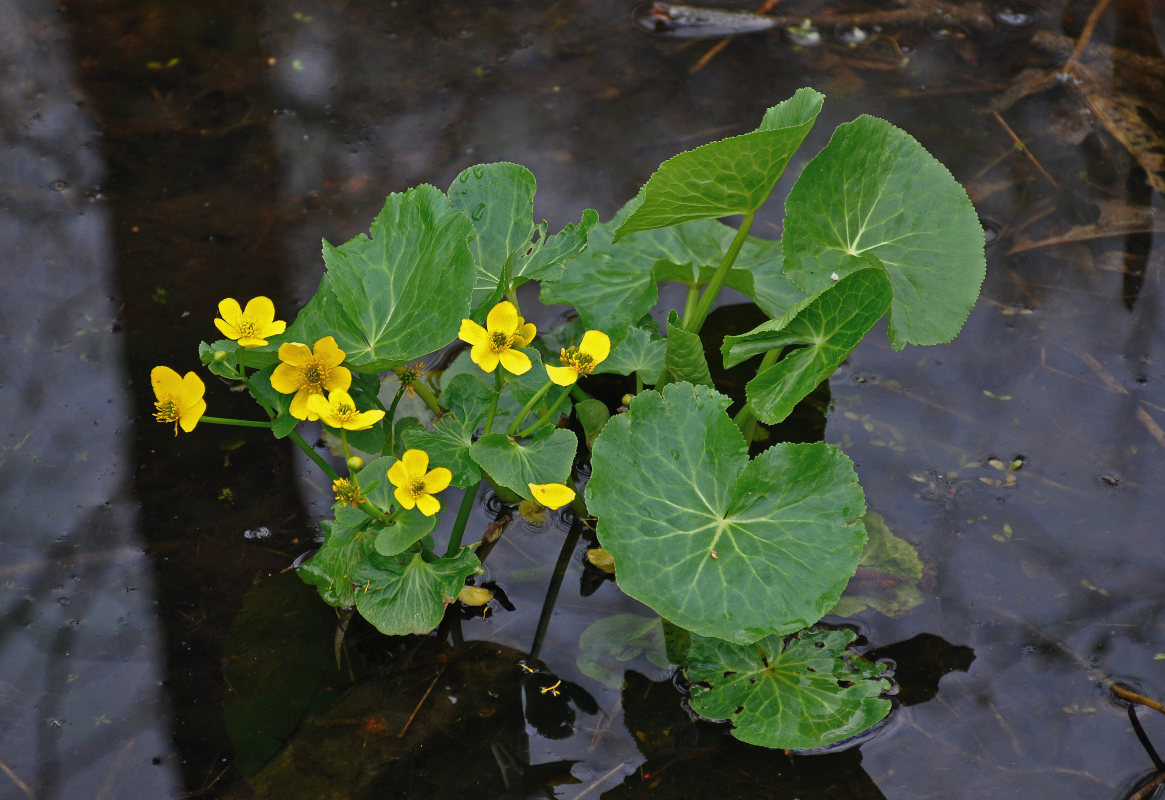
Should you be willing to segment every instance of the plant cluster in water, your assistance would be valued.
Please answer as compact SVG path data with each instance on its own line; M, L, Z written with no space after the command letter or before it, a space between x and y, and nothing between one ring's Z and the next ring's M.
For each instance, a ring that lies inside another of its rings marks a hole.
M329 605L355 609L386 635L426 633L438 626L450 602L488 603L489 591L466 583L482 571L475 544L461 539L482 482L508 501L565 508L597 526L596 562L613 562L617 584L667 621L671 656L684 665L692 708L709 719L730 719L737 738L772 748L814 748L860 733L889 713L886 670L849 650L854 633L814 626L836 606L867 544L864 497L850 458L833 445L774 443L750 459L750 446L831 375L882 316L893 348L949 342L962 327L977 297L985 271L982 228L966 195L947 170L905 132L866 115L838 128L789 190L781 241L750 237L751 224L819 114L824 96L805 88L766 113L758 129L682 153L664 162L635 198L604 224L593 209L555 235L533 222L534 177L522 166L503 162L472 166L445 192L426 184L389 197L369 232L338 247L323 243L324 273L318 290L289 326L277 319L269 299L223 300L215 323L226 338L200 347L201 362L215 375L244 383L269 420L251 423L207 417L201 379L158 366L153 373L158 420L190 432L199 421L259 425L296 442L332 480L337 503L320 548L297 568ZM706 343L730 366L760 357L742 408L730 418L730 401L713 383L700 330L724 285L747 295L769 319L751 331ZM521 316L516 289L537 280L542 301L573 306L578 317L555 330L539 332ZM300 423L317 420L337 436L348 462L342 476L298 435ZM628 376L635 388L618 411L587 395L585 377L599 373ZM669 312L663 332L651 316L660 281L687 286L685 308ZM471 346L441 372L424 376L419 360L459 339ZM433 538L449 485L466 490L446 542ZM406 392L421 397L432 417L397 416ZM575 496L580 440L592 468L582 496ZM717 221L741 214L738 229Z

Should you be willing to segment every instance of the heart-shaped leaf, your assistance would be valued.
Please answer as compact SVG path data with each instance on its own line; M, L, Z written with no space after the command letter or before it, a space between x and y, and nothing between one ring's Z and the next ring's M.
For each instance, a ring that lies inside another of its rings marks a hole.
M595 372L626 375L638 372L644 383L651 385L656 383L664 366L667 347L666 340L653 332L641 327L632 327L627 330L626 336L618 343L614 345L608 358L599 365Z
M494 433L483 435L471 448L472 457L496 482L528 500L533 500L528 484L567 483L577 450L578 440L574 433L566 429L544 428L534 434L525 446L504 434Z
M834 273L840 277L869 265L862 255L874 255L888 272L893 290L889 329L890 344L899 351L907 344L936 344L950 341L959 332L976 300L985 274L984 241L982 226L966 194L947 169L907 133L882 120L865 116L838 127L828 145L806 166L787 198L784 243L786 273L805 292L813 295L828 285Z
M892 703L882 695L891 688L890 681L882 676L887 665L871 663L845 650L855 637L853 631L809 629L787 639L773 635L751 645L735 645L719 639L692 636L685 677L691 682L691 709L708 719L732 721L734 737L748 743L771 748L794 749L818 748L862 733L888 714Z
M456 598L467 577L479 569L481 563L471 549L463 548L457 555L426 561L419 552L385 557L374 553L355 567L351 577L355 588L356 607L365 618L386 635L425 634L435 629L442 619L445 607Z
M619 587L669 620L701 635L748 643L770 634L786 634L812 624L834 605L856 567L866 536L859 519L864 512L864 499L850 460L835 447L821 443L775 445L750 462L743 435L724 412L731 400L707 387L681 383L637 395L627 413L612 417L595 441L592 458L593 473L586 490L588 508L599 517L599 540L615 559Z

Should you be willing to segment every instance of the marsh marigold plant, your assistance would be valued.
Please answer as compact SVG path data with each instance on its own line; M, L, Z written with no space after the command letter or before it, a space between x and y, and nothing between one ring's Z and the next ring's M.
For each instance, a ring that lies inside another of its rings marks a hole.
M400 459L387 470L387 477L394 488L394 496L399 504L406 510L416 508L426 516L432 516L440 510L440 502L433 496L450 486L452 475L451 470L440 466L429 471L429 455L420 449L410 449L405 451Z
M186 432L192 432L208 406L203 398L206 384L193 372L187 372L185 376L179 376L177 372L167 366L156 366L151 372L151 383L156 397L154 418L158 421L166 424L173 423L176 436L179 427Z
M562 366L545 366L550 380L559 386L569 386L575 383L580 377L591 374L597 365L607 358L610 352L611 346L609 337L601 331L589 330L584 335L581 342L577 347L563 348L560 352Z

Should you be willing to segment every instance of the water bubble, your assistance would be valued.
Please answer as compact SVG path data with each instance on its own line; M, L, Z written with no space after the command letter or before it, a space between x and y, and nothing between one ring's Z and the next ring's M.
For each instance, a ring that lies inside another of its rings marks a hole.
M486 203L480 203L471 213L471 219L476 222L481 220L485 213L486 209Z
M265 526L261 526L255 529L249 529L243 532L244 538L249 539L265 539L271 536L270 530Z
M1012 29L1021 29L1029 26L1035 22L1039 13L1034 9L1021 4L1009 3L1000 3L994 8L992 16L1001 27Z
M61 192L68 188L69 184L64 180L59 179L52 181L49 185L50 189L55 192Z
M479 165L475 165L472 169L473 174L475 178L480 179L484 178L484 168Z

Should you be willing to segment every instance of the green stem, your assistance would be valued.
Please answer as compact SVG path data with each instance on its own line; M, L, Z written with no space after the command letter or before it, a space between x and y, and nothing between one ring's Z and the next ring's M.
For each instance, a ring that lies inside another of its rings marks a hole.
M292 430L289 435L299 448L333 481L338 480L340 476L336 472L302 437L297 431Z
M392 454L394 446L394 437L395 417L400 400L406 390L403 384L398 390L386 414L386 444L382 451L382 456Z
M453 556L460 549L465 528L471 511L482 484L483 479L472 489L465 489L452 530L445 554L446 557Z
M557 414L559 408L570 393L570 387L564 387L563 391L548 411L534 423L529 427L518 434L518 438L525 438L544 426Z
M688 290L682 314L682 320L689 320L694 313L699 296L699 292L698 285L688 286Z
M514 435L522 421L535 405L542 399L553 384L553 382L548 380L531 398L522 408L507 430L507 435L512 436Z
M706 319L747 237L755 216L756 211L750 211L744 215L739 228L719 267L713 275L690 318L685 316L683 328L689 332L698 333Z
M265 428L269 429L271 426L271 422L225 418L206 416L201 416L198 421L213 424L246 427Z
M346 429L340 428L340 434L343 452L346 466L351 457L349 446L346 434Z
M436 397L430 389L422 382L418 379L410 382L408 386L422 399L433 414L440 415L442 411Z
M755 411L747 401L732 420L742 432L747 442L752 443L757 421ZM770 367L779 359L781 349L774 349L766 353L757 369L758 375Z
M493 399L484 424L483 434L487 434L491 432L492 426L503 386L503 380L502 369L499 365L495 370L495 390Z

